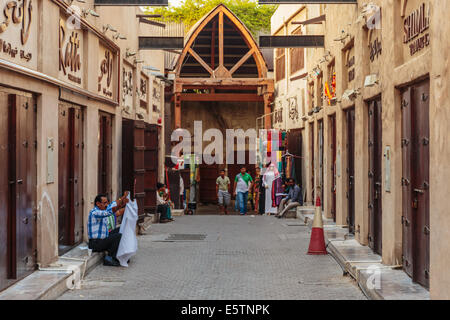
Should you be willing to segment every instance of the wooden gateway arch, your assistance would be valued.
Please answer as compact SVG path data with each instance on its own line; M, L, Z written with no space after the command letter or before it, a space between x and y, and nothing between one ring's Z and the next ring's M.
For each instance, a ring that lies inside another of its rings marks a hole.
M273 100L274 88L273 79L267 79L267 65L262 54L251 33L239 19L225 5L220 4L208 13L193 26L185 38L185 45L180 55L175 68L174 93L174 122L175 128L181 128L181 101L197 101L248 102L259 101L264 102L265 127L270 128L271 124L270 111L270 105Z

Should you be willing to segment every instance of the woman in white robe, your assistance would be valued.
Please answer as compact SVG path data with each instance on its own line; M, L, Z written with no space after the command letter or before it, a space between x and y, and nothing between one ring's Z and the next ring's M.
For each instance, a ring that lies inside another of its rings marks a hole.
M272 204L272 184L275 179L279 177L279 173L277 169L274 164L271 164L263 176L263 184L265 188L265 212L267 215L276 214L277 212L277 207L273 207Z

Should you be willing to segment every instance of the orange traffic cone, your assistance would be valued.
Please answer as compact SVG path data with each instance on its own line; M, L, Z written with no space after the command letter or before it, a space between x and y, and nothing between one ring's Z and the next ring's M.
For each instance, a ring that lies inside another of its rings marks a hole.
M308 252L309 255L323 255L327 254L324 237L323 223L320 198L321 197L317 196L316 203L314 219L313 221L311 237Z

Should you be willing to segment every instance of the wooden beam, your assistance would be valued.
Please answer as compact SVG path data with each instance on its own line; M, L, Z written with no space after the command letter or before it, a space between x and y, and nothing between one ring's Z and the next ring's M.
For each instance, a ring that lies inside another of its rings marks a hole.
M319 47L324 48L324 35L291 35L289 36L260 36L260 47L273 48L315 48Z
M259 5L274 4L357 4L357 0L258 0Z
M139 46L139 50L143 50L147 49L151 50L164 49L182 49L183 47L184 37L156 37L138 36Z
M223 66L224 62L224 24L223 13L224 12L220 11L219 16L219 66Z
M211 42L211 65L212 69L215 69L215 36L216 32L217 22L214 22L213 25L212 29Z
M249 86L241 85L237 85L233 86L231 85L227 86L215 85L217 86L211 85L209 86L202 86L201 89L206 89L225 90L237 90L246 91L253 90L257 90L258 86L254 85L253 86L247 85ZM184 89L188 90L191 89L199 89L199 86L191 85L184 85L183 88Z
M259 95L250 93L251 94L241 93L206 93L202 94L194 93L182 93L180 96L181 101L212 101L235 102L264 102L264 97Z
M139 18L160 18L163 17L159 14L136 14L136 17Z
M168 6L168 0L94 0L94 5L97 6Z
M321 24L321 22L326 21L326 15L321 15L321 16L313 18L308 20L302 21L292 21L291 24L298 24L302 25L315 24Z
M230 71L231 75L232 74L237 70L238 70L240 66L244 63L253 55L254 51L254 50L252 47L247 53L247 54L242 57L232 68Z
M241 85L260 86L269 85L273 86L274 79L262 78L176 78L175 81L176 84L186 85L205 86L234 86Z
M143 18L139 18L139 22L142 23L158 26L164 28L167 26L163 23L162 23L155 21L150 20Z
M213 74L214 70L199 56L196 52L191 49L190 47L188 52L204 67L210 74Z

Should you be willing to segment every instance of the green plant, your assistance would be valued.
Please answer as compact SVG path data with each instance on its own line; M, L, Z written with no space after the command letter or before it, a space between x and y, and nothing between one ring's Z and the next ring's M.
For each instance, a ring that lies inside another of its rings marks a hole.
M206 14L215 7L220 4L226 5L246 26L254 35L261 31L270 31L270 20L277 7L276 5L259 5L256 0L184 0L178 7L145 7L146 13L153 14L160 14L163 21L181 22L185 25L187 30Z

